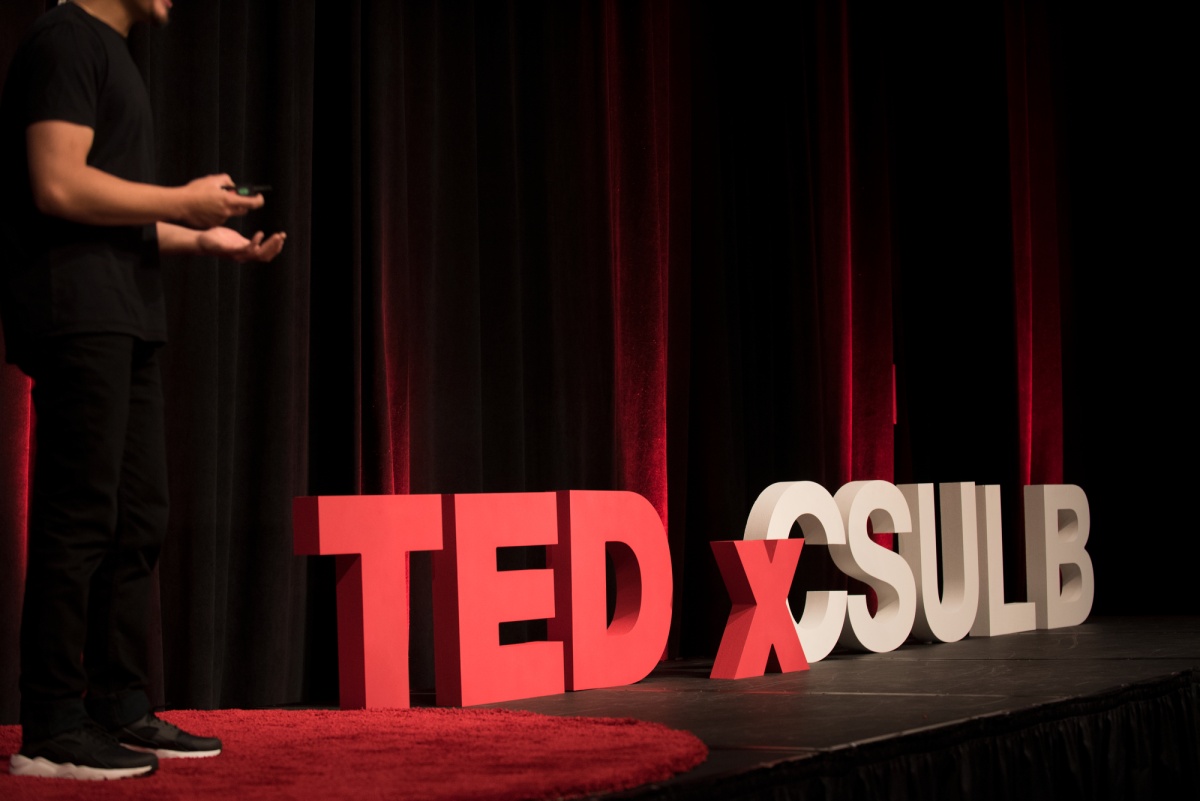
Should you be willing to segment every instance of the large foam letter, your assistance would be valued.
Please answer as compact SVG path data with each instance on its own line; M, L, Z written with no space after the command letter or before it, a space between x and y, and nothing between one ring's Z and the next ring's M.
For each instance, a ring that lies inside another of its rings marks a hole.
M575 690L628 685L641 680L658 664L665 649L671 623L673 587L670 550L662 521L649 501L636 493L619 491L566 491L558 493L559 543L549 550L549 564L554 570L557 615L548 623L549 638L563 641L566 668L565 688ZM615 611L611 625L607 622L606 552L611 556L615 572Z
M913 575L903 557L871 540L867 526L869 520L877 532L893 532L902 540L911 533L912 527L908 504L898 488L888 482L875 480L846 483L833 497L841 511L846 530L846 544L830 546L831 557L843 572L868 584L874 589L878 600L877 612L871 617L865 594L849 595L846 620L839 642L846 647L876 652L887 652L899 647L911 633L916 609L916 592Z
M298 497L293 500L294 549L296 554L336 555L340 704L343 709L409 707L409 611L408 554L413 551L437 550L442 546L441 498L435 495Z
M975 620L979 598L979 568L974 483L940 484L940 508L942 543L943 588L939 599L938 581L937 526L935 522L933 485L928 483L899 486L913 516L913 534L900 538L899 551L907 562L914 576L918 600L912 633L920 639L953 642L966 636Z
M1039 485L1024 487L1027 578L1030 597L1036 604L1036 622L1038 628L1044 629L1078 625L1088 617L1094 598L1094 575L1091 559L1085 548L1090 529L1090 507L1082 489L1074 485Z
M717 541L711 544L733 605L709 678L734 679L765 675L773 648L776 656L779 672L791 672L809 669L787 602L789 591L804 541L800 539Z
M979 539L980 581L984 603L980 604L975 622L970 631L971 636L995 636L1030 630L1035 627L1035 604L1028 602L1004 603L1002 532L1001 521L1000 488L996 485L976 487L977 505L977 535Z
M833 498L823 486L810 481L776 483L764 489L756 500L748 517L744 533L745 540L788 539L793 523L799 525L805 541L811 544L832 546L844 544L847 539L841 514ZM839 591L807 591L803 613L795 626L805 656L810 663L826 658L837 643L846 614L847 592ZM789 601L788 612L795 619Z
M554 618L554 589L551 569L498 571L496 550L501 547L552 545L557 542L557 518L554 492L443 496L444 549L433 555L435 667L437 704L445 706L463 706L527 698L564 692L562 642L545 641L500 645L499 624L506 622Z

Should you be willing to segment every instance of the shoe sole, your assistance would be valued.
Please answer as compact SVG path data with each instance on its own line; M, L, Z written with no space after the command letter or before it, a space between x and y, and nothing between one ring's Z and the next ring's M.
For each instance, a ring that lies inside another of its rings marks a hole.
M140 752L153 754L160 758L207 758L217 756L221 754L221 749L204 751L180 751L164 749L155 749L123 742L120 744L127 749Z
M149 775L155 772L155 766L151 765L129 768L99 768L68 763L55 763L42 757L30 758L20 754L11 755L9 769L10 775L81 780L109 780L131 778Z

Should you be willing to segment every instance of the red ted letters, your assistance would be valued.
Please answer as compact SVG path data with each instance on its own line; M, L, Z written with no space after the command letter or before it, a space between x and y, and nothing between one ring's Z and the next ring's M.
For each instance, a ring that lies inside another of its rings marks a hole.
M672 583L670 555L662 522L646 498L630 492L573 491L549 493L301 497L293 505L296 554L337 555L338 648L342 708L405 707L409 704L408 657L409 599L406 556L413 551L433 551L434 654L437 701L442 705L470 705L636 682L647 675L663 655L671 619ZM498 571L497 547L546 546L547 569ZM499 630L501 622L548 619L548 641L500 645ZM607 620L606 554L612 559L616 578L615 613L610 625Z

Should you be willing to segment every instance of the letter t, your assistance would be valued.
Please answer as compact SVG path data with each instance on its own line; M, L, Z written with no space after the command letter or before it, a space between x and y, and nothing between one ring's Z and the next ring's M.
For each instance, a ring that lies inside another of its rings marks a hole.
M442 549L441 495L384 495L298 497L293 500L294 547L296 554L337 555L337 604L340 704L343 709L409 707L409 597L408 554L414 551Z

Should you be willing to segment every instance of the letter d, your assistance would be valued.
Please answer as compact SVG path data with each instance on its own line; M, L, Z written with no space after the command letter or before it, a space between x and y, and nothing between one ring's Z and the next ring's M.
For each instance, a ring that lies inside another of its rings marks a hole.
M655 509L644 497L632 492L600 491L564 491L558 493L559 543L549 549L556 585L556 615L548 625L549 637L564 642L566 690L579 690L633 684L648 675L664 655L671 621L673 584L670 553L664 527ZM611 626L607 622L606 550L614 563L616 587L615 610Z

